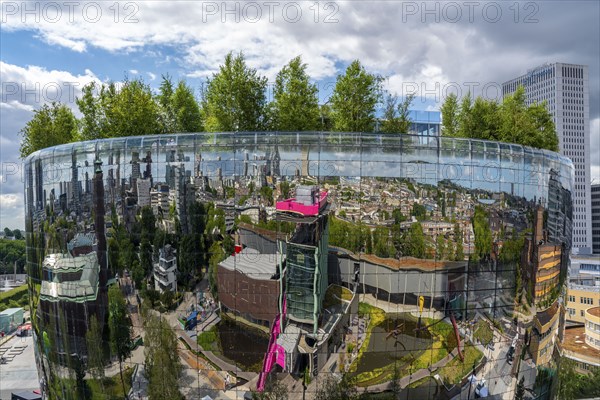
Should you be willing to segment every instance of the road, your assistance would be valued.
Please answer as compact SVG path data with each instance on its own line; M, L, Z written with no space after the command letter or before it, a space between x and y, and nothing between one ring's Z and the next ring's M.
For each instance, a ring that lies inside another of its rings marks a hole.
M12 392L27 391L32 391L40 388L38 374L35 362L33 338L31 336L21 338L15 336L0 346L0 352L3 352L5 357L11 354L15 354L14 358L6 364L0 364L0 400L10 400ZM26 347L20 352L22 346Z

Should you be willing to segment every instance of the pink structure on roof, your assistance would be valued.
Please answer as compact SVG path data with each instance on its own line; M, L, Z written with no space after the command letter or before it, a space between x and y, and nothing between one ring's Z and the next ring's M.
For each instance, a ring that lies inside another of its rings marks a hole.
M298 198L292 198L277 202L276 205L276 210L279 211L294 213L299 214L303 216L314 216L318 215L320 210L324 207L327 201L327 197L328 193L325 191L321 191L316 197L312 199L312 203L306 202L301 202L296 199Z
M286 301L284 297L282 308L284 311L276 316L272 325L270 338L268 348L263 361L263 366L257 384L257 390L261 393L264 389L267 376L276 362L279 365L283 368L285 368L285 351L277 342L277 338L281 332L281 322L284 317L285 319L286 305Z

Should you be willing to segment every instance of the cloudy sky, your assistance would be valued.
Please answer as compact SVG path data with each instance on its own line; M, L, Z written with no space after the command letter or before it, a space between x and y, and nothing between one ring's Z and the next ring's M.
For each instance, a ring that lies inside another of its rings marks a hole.
M301 55L319 88L322 102L330 94L337 75L354 59L360 59L367 68L386 77L388 89L400 95L416 91L415 109L436 110L446 94L452 92L464 95L469 90L489 98L498 98L501 83L544 63L563 62L589 65L592 179L600 183L600 1L449 2L423 1L264 1L198 2L186 1L72 2L29 2L0 0L2 8L0 30L0 155L2 166L0 173L0 227L23 227L23 185L18 155L20 131L37 107L46 102L61 101L72 106L82 87L90 81L119 81L126 77L141 77L154 88L158 87L162 75L169 73L175 80L184 79L198 91L205 78L215 72L228 51L244 51L249 64L273 81L278 70L293 57Z

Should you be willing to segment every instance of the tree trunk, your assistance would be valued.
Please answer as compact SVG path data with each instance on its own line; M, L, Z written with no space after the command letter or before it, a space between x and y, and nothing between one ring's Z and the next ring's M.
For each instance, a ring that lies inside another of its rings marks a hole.
M120 379L121 377L121 379L124 395L125 399L128 400L128 394L126 391L125 385L123 377L122 362L122 361L119 357Z

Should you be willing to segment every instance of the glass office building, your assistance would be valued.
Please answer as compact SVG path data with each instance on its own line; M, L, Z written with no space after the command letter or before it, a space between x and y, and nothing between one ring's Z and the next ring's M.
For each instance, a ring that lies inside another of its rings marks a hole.
M109 323L112 286L121 288L136 339L146 337L142 306L164 316L181 343L179 391L188 398L216 397L223 391L242 398L247 391L280 389L313 398L328 378L345 376L361 393L398 392L406 398L465 398L483 394L513 397L519 379L540 398L553 397L564 325L564 294L571 246L573 166L570 160L552 152L505 143L440 137L436 135L397 135L313 132L208 133L126 137L62 145L38 151L25 160L26 229L31 318L35 337L37 366L44 394L51 399L113 398L110 389L121 385L119 364L111 341L117 328ZM123 362L125 389L134 397L146 396L145 344L139 344ZM297 197L307 185L328 196L316 215L299 216L277 207L278 202ZM161 250L169 246L176 252L173 287L154 291ZM89 332L100 330L95 340Z

